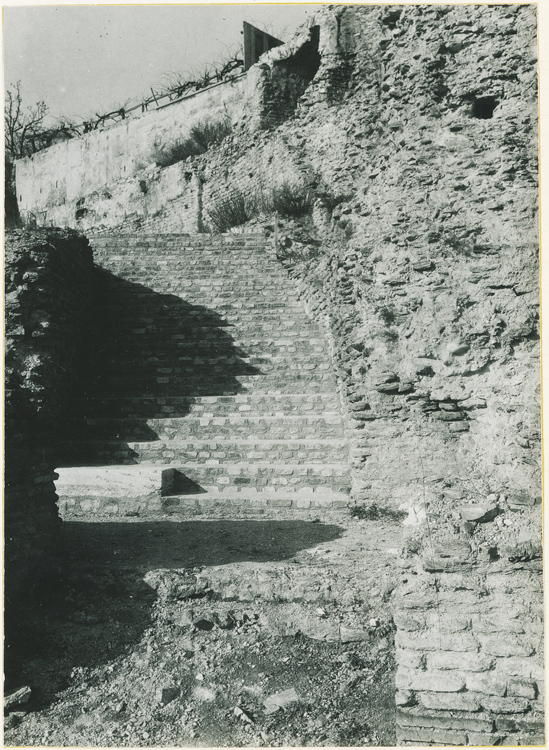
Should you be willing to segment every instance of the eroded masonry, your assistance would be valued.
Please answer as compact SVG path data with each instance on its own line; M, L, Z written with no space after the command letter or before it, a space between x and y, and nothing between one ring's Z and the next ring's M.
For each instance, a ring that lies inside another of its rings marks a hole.
M398 744L543 745L544 703L539 322L536 8L528 5L474 6L332 6L322 9L289 43L270 50L246 74L159 110L57 145L17 163L17 199L27 230L15 233L8 259L8 395L6 524L7 586L21 587L30 557L49 545L59 521L52 472L57 469L60 514L159 512L169 506L212 507L222 503L260 507L405 509L396 588L389 594L396 631L396 712ZM187 136L193 125L225 118L229 134L202 153L163 167L154 162L154 149ZM86 342L97 340L94 369L85 365ZM273 209L281 218L275 241ZM242 335L228 336L226 320Z

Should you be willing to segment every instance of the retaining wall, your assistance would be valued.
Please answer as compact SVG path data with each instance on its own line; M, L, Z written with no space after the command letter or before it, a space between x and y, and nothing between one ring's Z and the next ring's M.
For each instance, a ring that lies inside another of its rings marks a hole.
M77 211L83 207L76 202L96 192L104 199L109 199L113 186L120 180L127 180L152 162L155 145L165 146L188 136L192 126L202 121L214 121L227 117L234 123L252 115L257 107L254 103L255 89L249 85L248 76L242 76L234 80L219 84L190 96L167 107L130 118L116 124L52 146L16 163L16 186L19 209L25 217L25 211L33 214L39 225L76 226ZM133 196L127 193L124 199L120 193L118 203L127 207Z

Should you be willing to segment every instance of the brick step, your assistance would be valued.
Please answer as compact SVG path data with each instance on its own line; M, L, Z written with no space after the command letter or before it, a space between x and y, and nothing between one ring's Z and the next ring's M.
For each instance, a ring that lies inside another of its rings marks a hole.
M230 293L234 285L254 291L260 291L264 289L276 289L280 291L293 290L297 285L283 271L275 272L268 266L263 268L255 266L253 271L232 265L232 273L228 268L226 273L222 273L223 269L212 270L204 269L196 269L194 273L190 272L186 263L181 263L181 267L174 267L171 263L164 266L147 266L143 263L138 263L135 267L111 264L108 268L102 267L116 277L140 285L144 279L147 283L143 286L163 285L167 283L182 290L200 289Z
M182 340L167 343L161 348L155 347L154 351L139 349L139 355L136 354L136 348L133 342L127 342L125 346L107 342L102 352L113 352L122 355L119 359L126 359L128 355L137 356L146 360L171 363L177 361L179 357L208 358L215 356L225 356L245 358L250 357L295 356L299 358L320 356L324 362L327 357L327 344L320 339L302 339L295 337L290 337L283 339L265 339L259 338L246 340L238 338L217 340L213 339L188 341Z
M117 248L99 250L95 247L93 251L95 265L109 270L115 268L125 268L137 270L141 267L149 269L175 269L179 272L200 270L217 272L218 268L226 268L228 274L234 275L237 268L248 271L250 276L259 275L262 271L283 276L288 273L278 259L273 249L250 246L246 248L239 248L229 252L222 248L133 248L124 253Z
M121 357L117 359L115 351L110 355L101 356L100 364L109 368L109 376L117 377L121 374L127 374L129 378L138 377L147 379L166 376L173 377L177 376L190 377L196 372L211 374L216 373L265 375L271 373L287 374L291 377L294 372L308 372L320 375L331 371L330 364L326 362L326 354L322 352L309 352L304 354L296 351L269 355L240 356L236 355L211 357L206 355L190 357L176 352L170 357L160 357L142 352L123 352ZM295 360L290 359L295 354Z
M251 256L245 259L243 265L250 265L249 272L246 276L242 278L241 258L219 256L206 260L198 254L194 257L184 254L176 256L160 258L152 257L148 253L140 255L134 254L125 258L106 257L95 265L111 272L139 274L144 271L150 276L154 277L159 273L164 273L166 277L170 278L170 272L176 271L182 282L186 283L189 278L202 281L208 283L215 279L218 285L223 285L225 279L238 279L243 283L248 283L262 279L274 281L286 279L291 287L296 284L288 277L287 273L275 258L258 258Z
M224 258L228 260L249 256L260 257L275 257L274 248L267 243L257 240L246 243L195 242L179 238L174 238L170 241L159 242L146 240L139 241L99 243L93 239L91 243L95 258L105 257L108 261L112 258L154 257L171 256L176 260L181 258L197 256L203 260L213 257Z
M119 414L131 415L131 413L138 412L140 417L143 413L152 412L158 413L158 418L191 414L197 409L196 416L200 418L208 414L212 415L217 414L232 418L249 416L249 413L242 414L237 407L225 406L218 403L218 399L243 399L253 397L261 400L266 399L281 399L290 398L295 395L295 390L287 392L276 389L248 392L241 390L231 392L228 388L226 392L208 393L188 395L145 394L141 396L117 395L103 395L100 399L95 395L86 395L78 402L77 406L106 410L108 415ZM299 399L324 397L325 391L314 391L300 391ZM251 408L249 412L257 414L258 418L270 415L264 413L269 407L256 406L250 402ZM314 408L320 415L333 415L333 406L323 410ZM207 404L210 399L216 399L211 408L205 407L203 411L201 404ZM299 411L305 411L305 406L303 410L297 409L299 417ZM281 416L277 413L272 416ZM286 416L295 416L293 413ZM340 414L338 409L336 415ZM195 402L198 406L194 407Z
M247 242L231 243L212 241L208 242L194 241L187 238L174 237L167 241L157 241L151 238L135 241L123 242L118 240L106 243L100 243L91 238L91 244L95 254L100 255L122 257L144 254L155 256L159 256L164 253L180 257L186 254L200 254L204 259L214 255L230 258L248 253L252 253L260 255L275 255L274 247L272 243L267 242L263 239L256 238Z
M159 417L177 416L183 414L198 418L219 418L230 419L244 417L276 417L319 416L331 419L340 415L339 399L336 394L319 393L299 393L272 394L260 393L250 394L167 397L168 396L145 396L141 398L129 397L105 397L101 400L82 398L79 403L79 409L88 411L102 407L107 414L127 414L130 410L138 409L140 413L149 412L159 413Z
M297 291L290 280L284 277L274 280L271 284L267 284L260 272L253 280L249 279L244 283L238 275L226 283L218 283L211 277L204 279L202 284L198 285L194 279L187 279L183 269L180 273L174 270L175 275L167 275L165 279L151 274L144 274L144 283L129 281L116 269L114 273L102 273L98 275L98 282L107 294L111 294L114 299L120 298L126 301L149 301L153 303L160 295L165 294L166 302L175 304L177 299L172 300L165 292L165 285L176 286L181 291L171 296L183 298L189 295L195 295L202 299L207 295L213 298L226 298L234 304L240 302L242 306L260 304L275 308L283 304L287 304L294 308L300 308L302 305L297 296ZM271 289L284 297L282 302L264 294ZM247 295L237 293L243 287L247 288ZM160 283L155 283L160 278Z
M151 347L153 351L162 351L164 347L175 347L178 343L185 344L196 343L231 344L237 346L236 342L244 346L248 341L253 342L260 340L275 340L276 336L286 339L293 339L296 344L301 341L307 341L318 338L307 329L285 327L282 322L278 327L274 324L246 328L240 327L237 331L229 327L223 328L211 326L195 326L187 328L184 332L176 332L161 330L132 329L126 332L113 326L107 331L109 339L103 339L102 348L115 347L117 352L121 346L128 350L135 350L136 345Z
M252 394L218 395L179 397L144 397L139 399L124 397L119 398L107 397L102 400L109 415L119 407L123 410L137 406L142 410L151 409L163 410L162 416L177 412L200 418L205 417L215 417L236 418L253 416L262 417L289 417L318 415L332 417L340 415L340 404L338 396L334 393L322 393L314 394L306 393L272 394L252 393ZM80 407L98 405L98 401L89 402L85 399L80 399Z
M343 509L353 505L348 494L333 492L320 493L296 492L298 493L261 492L251 489L245 493L216 492L216 488L209 488L208 492L161 498L134 498L92 495L61 496L58 503L61 519L66 520L74 518L107 515L115 517L164 514L174 515L207 510L233 508L237 512L243 509L254 509L281 508L305 511L312 509L327 510ZM333 596L328 595L328 600L333 601Z
M203 439L213 440L218 439L282 440L289 439L297 440L323 438L344 439L344 420L339 412L329 412L306 415L262 416L212 414L208 416L177 416L184 412L184 408L156 405L128 403L124 405L115 404L110 400L105 403L92 405L87 418L85 427L81 434L89 439L116 439L128 441ZM110 416L100 417L101 410ZM164 413L162 409L174 409ZM118 416L112 415L115 408Z
M186 441L178 440L138 442L130 441L107 441L101 442L83 441L67 444L61 444L60 449L64 460L60 465L72 466L76 465L145 464L185 463L190 462L214 465L236 465L242 463L269 462L282 462L333 463L347 460L348 451L343 439L330 438L302 440L240 439L229 438L222 440L202 440Z
M211 245L220 246L235 245L262 244L266 243L265 234L261 232L217 233L198 232L192 233L173 232L169 233L147 233L137 232L121 234L114 233L90 234L89 240L92 246L113 245L125 247L144 245L168 245L173 242L183 242L206 246Z
M281 316L289 321L298 317L307 323L311 328L318 329L317 325L308 317L300 303L268 302L255 303L244 297L238 297L236 301L230 304L219 302L215 307L207 308L202 304L194 306L182 298L180 308L175 300L166 310L162 309L155 300L151 300L149 295L143 295L142 299L128 298L124 295L113 295L112 301L106 301L102 304L102 308L107 314L111 312L116 313L118 321L147 321L151 322L179 320L202 319L206 322L219 324L220 317L228 315L247 320L257 316L267 319Z
M331 372L331 363L326 361L326 353L322 351L303 353L297 351L290 354L285 354L280 352L259 354L249 356L219 354L215 356L187 356L175 351L170 358L151 356L144 357L142 353L136 354L130 357L113 357L114 361L109 364L109 368L115 368L117 372L128 371L128 375L135 374L138 366L140 377L146 377L151 374L158 375L170 375L183 374L194 371L198 367L205 367L214 372L222 372L228 367L232 368L242 363L258 369L260 375L270 372L314 371L318 373Z
M152 337L158 341L159 333L168 340L179 340L183 342L190 340L200 342L207 339L230 343L236 341L246 342L251 340L259 342L267 340L271 342L297 338L326 346L326 340L320 336L318 329L307 320L294 317L286 317L251 315L245 319L228 320L221 317L192 316L188 318L175 317L171 320L149 322L150 318L134 320L129 319L122 321L116 319L116 312L106 311L103 335L111 338L123 336Z
M285 307L299 312L299 308L295 306L297 298L295 294L291 294L282 282L274 287L263 287L251 288L244 286L237 288L237 280L232 289L220 290L214 290L209 287L197 287L189 288L179 285L175 279L169 280L146 279L143 282L129 278L124 280L134 285L138 284L148 291L140 295L152 304L168 303L174 312L179 312L175 308L179 299L181 307L188 305L194 305L201 309L205 308L218 309L225 305L232 305L242 303L257 305L265 304L266 308L275 308L277 303L282 303ZM132 304L131 299L140 299L136 292L120 294L120 301L127 300L128 305Z
M287 305L276 308L254 306L246 307L240 303L234 306L220 305L207 307L190 305L183 307L171 304L165 314L158 310L157 304L140 307L120 298L113 304L102 304L102 311L105 318L112 324L126 328L140 328L151 325L164 329L183 327L226 328L233 329L241 326L247 328L260 327L266 324L274 325L278 322L287 327L294 328L304 327L312 335L319 336L319 328L305 313L302 308L289 309Z
M217 378L207 376L198 369L187 377L179 376L169 376L134 379L121 381L119 374L112 377L103 377L95 383L93 394L97 397L113 395L151 396L202 395L230 393L235 390L247 392L272 392L289 393L306 389L310 392L322 392L331 386L335 388L335 380L331 374L319 375L312 373L294 373L291 380L287 374L277 372L272 374L242 375L221 372Z

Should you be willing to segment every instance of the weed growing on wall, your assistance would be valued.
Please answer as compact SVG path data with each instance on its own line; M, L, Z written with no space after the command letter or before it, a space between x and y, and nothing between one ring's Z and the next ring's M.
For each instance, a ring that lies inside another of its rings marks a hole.
M261 215L269 215L277 212L283 217L291 218L299 217L309 213L312 209L314 198L313 192L300 183L287 183L277 185L269 189L260 184L256 185L246 193L236 187L228 195L214 200L208 210L212 228L219 232L224 232L234 227L239 226Z
M235 189L229 195L213 202L209 209L209 213L210 221L214 230L218 232L224 232L234 227L244 224L259 214L259 212L256 200L245 195L242 191Z
M285 183L273 189L271 198L272 206L272 211L276 211L281 215L287 217L299 217L309 213L312 209L314 197L312 191L299 184Z
M185 160L190 156L196 156L204 153L211 147L219 144L233 130L230 121L226 118L218 121L201 122L191 128L189 136L167 145L154 144L152 159L157 165L164 168Z

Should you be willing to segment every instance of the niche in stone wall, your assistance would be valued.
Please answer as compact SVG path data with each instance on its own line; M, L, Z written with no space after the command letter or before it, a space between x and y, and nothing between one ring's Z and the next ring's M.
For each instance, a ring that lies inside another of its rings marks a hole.
M290 117L296 109L298 101L315 76L320 66L321 58L319 50L320 27L312 27L310 34L310 38L293 54L284 59L274 61L266 76L263 103L263 122L268 126L277 125Z
M480 97L473 100L472 111L473 117L480 119L491 119L495 109L498 106L499 102L494 96L487 96L485 97Z

